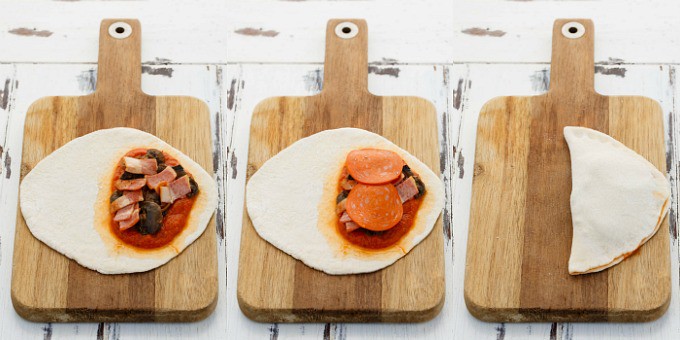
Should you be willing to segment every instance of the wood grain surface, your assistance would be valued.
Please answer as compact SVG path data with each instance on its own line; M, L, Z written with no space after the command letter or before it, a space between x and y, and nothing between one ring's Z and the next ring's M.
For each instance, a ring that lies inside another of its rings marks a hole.
M28 320L46 322L99 321L158 321L175 322L199 320L209 315L215 307L217 296L217 272L215 231L214 221L210 222L206 232L182 253L165 265L144 273L117 275L104 275L83 267L53 250L32 236L18 211L14 251L12 283L12 300L17 313ZM101 22L100 34L99 65L96 91L90 95L75 97L45 97L32 104L26 116L21 172L22 178L41 160L53 151L73 139L99 129L121 126L133 127L153 134L179 149L212 173L212 161L209 114L206 104L192 97L154 97L141 91L141 26L137 20L108 19ZM132 33L127 39L116 39L108 34L109 25L122 20L132 26ZM93 202L83 202L84 207Z
M636 253L618 265L599 273L574 276L568 274L567 266L571 246L572 226L569 200L571 191L571 166L568 147L563 136L563 126L586 126L608 134L642 155L665 173L666 169L662 113L657 101L644 97L599 95L594 89L594 28L591 20L569 20L561 19L554 22L552 60L549 91L543 95L531 97L499 97L488 102L480 113L477 138L465 284L465 301L471 313L479 319L498 322L531 321L646 321L658 318L667 310L670 297L670 264L668 222L664 221L657 234ZM562 26L572 21L585 25L585 33L581 38L570 39L562 35Z
M256 233L246 212L244 214L238 280L238 302L245 315L254 320L264 322L411 322L429 320L439 313L444 301L443 243L441 218L436 224L432 233L406 256L391 266L377 272L366 274L334 276L312 269L269 244ZM255 172L262 164L281 150L301 138L328 129L351 126L365 129L382 135L413 154L438 173L439 164L436 113L432 104L423 99L415 97L379 97L368 92L367 27L365 20L335 20L328 21L326 39L326 59L324 71L323 89L319 95L304 97L277 97L264 100L256 107L252 117L248 167L249 176ZM350 39L343 39L335 35L335 26L345 21L351 21L359 27L358 35Z

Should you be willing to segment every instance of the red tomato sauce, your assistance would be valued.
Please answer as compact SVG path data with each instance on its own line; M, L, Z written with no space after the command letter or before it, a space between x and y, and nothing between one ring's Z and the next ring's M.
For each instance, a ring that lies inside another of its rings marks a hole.
M337 229L339 234L352 244L364 248L374 250L386 248L398 243L412 228L417 214L424 196L424 195L416 199L409 200L403 203L403 212L402 219L393 227L387 230L378 232L362 228L357 229L351 232L347 232L345 225L339 221L339 215L336 221ZM344 190L340 184L347 175L346 168L342 173L338 185L338 195Z
M111 230L120 240L129 245L140 248L147 249L159 248L168 244L185 228L188 217L195 200L195 198L185 198L179 199L173 203L163 218L163 224L159 232L155 234L148 234L144 235L137 231L135 227L122 231L118 227L118 223L111 218Z
M113 221L114 214L111 214L110 221L110 227L111 231L118 239L127 244L138 248L147 249L155 249L169 244L179 234L183 231L197 196L190 198L182 198L175 201L166 212L163 218L162 226L156 234L141 234L135 227L122 231L119 229L118 222ZM111 187L111 193L116 192L115 183L124 172L124 170L122 158L115 170ZM147 149L132 149L125 156L129 157L138 157L144 155ZM169 166L175 166L180 163L163 151L165 158L165 164Z

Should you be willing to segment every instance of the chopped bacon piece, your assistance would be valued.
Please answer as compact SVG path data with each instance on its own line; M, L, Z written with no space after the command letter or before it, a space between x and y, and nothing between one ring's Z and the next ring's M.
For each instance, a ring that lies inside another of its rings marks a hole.
M168 184L162 183L159 188L160 198L162 203L172 203L178 199L185 197L191 192L190 180L187 174Z
M130 157L124 157L125 171L135 174L154 175L157 173L157 169L158 165L155 158L145 159L141 159Z
M127 219L132 216L133 211L138 208L138 204L131 204L117 211L116 214L113 219L115 221L122 221Z
M164 156L166 156L165 164L168 166L173 167L180 165L178 161L174 158L169 158L165 153Z
M398 185L404 181L406 177L405 176L403 172L397 179L392 182L395 186Z
M163 182L170 183L176 178L177 174L173 168L167 165L164 170L157 174L149 176L146 176L146 183L149 188L156 190L161 186Z
M346 205L347 199L345 198L336 205L336 214L338 214L338 215L342 213L346 210Z
M143 200L143 194L141 190L134 191L124 191L123 195L115 200L111 204L111 212L115 212L127 206L132 204Z
M350 217L349 216L346 211L340 216L339 222L344 223L352 221Z
M140 210L141 209L138 208L134 209L130 217L127 219L119 222L119 228L121 231L126 230L132 227L138 222L140 218L139 214Z
M402 203L409 200L419 193L418 187L417 187L415 179L413 177L409 177L409 178L403 181L403 182L396 186L397 191L400 197Z
M345 190L351 190L357 183L357 181L346 177L341 181L341 187Z
M115 184L116 189L121 190L130 190L128 191L138 190L142 188L146 185L147 180L144 178L138 178L140 179L124 180L117 180Z
M190 181L188 175L184 175L178 179L169 183L168 187L169 187L173 201L180 198L185 197L191 190Z
M170 189L167 185L165 185L160 187L160 199L162 203L172 203L173 201L172 195Z
M348 233L358 229L361 227L359 225L355 223L350 221L350 222L345 223L345 226L346 230Z

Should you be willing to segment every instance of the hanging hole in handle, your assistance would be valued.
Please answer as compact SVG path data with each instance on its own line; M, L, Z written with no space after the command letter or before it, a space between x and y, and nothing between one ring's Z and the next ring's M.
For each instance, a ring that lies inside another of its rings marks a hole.
M335 29L335 34L339 37L345 39L350 39L356 36L359 32L358 26L355 24L351 22L342 22L337 25Z
M130 36L132 32L132 28L128 23L124 22L115 22L109 26L109 30L108 31L110 36L117 39L124 39Z
M568 22L562 26L562 34L567 38L572 39L576 39L582 37L585 33L585 29L584 25L578 22Z

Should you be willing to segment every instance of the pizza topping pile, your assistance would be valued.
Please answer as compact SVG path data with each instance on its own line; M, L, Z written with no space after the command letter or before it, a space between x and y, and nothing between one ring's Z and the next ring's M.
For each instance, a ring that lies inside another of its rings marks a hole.
M341 191L336 200L336 212L339 217L339 222L345 225L345 231L349 233L361 229L377 232L389 230L395 226L401 221L404 214L404 203L410 200L420 198L425 192L425 186L418 176L414 174L397 153L388 150L374 149L361 149L352 151L347 155L346 166L339 184Z
M117 223L119 230L124 231L134 227L140 234L157 234L163 225L163 218L178 199L194 197L198 192L198 186L191 175L187 173L177 161L159 150L153 149L136 149L127 153L119 163L114 176L114 191L110 198L110 209L113 214L113 221Z

